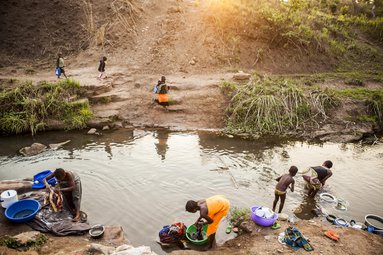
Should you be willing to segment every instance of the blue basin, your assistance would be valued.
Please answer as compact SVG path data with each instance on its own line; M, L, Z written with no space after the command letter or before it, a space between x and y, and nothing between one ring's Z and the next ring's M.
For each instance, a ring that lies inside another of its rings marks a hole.
M31 199L23 199L25 200L20 200L10 205L5 211L5 216L9 221L17 223L25 222L29 221L33 219L40 209L40 204L37 200Z
M53 172L50 170L46 170L44 171L43 171L34 175L33 182L34 182L32 186L33 189L40 189L45 188L45 186L43 182L44 178L45 178ZM57 181L55 177L52 178L48 180L48 184L55 186L53 185L55 185Z

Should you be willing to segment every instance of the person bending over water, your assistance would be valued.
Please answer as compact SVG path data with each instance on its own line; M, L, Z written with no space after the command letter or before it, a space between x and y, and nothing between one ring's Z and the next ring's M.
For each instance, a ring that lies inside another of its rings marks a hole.
M208 246L205 248L211 249L215 240L215 234L219 226L221 219L226 216L230 208L230 204L229 200L227 200L225 196L221 195L217 195L201 200L195 201L191 200L187 201L185 208L187 212L194 213L200 210L200 215L195 224L196 226L201 219L205 219L209 225L208 226L206 234L209 240Z
M82 190L81 181L78 175L71 171L66 171L61 168L57 168L54 172L46 177L43 181L46 187L50 184L46 181L54 177L58 180L59 187L55 188L62 192L65 198L65 200L69 209L73 215L73 221L80 221L80 209Z
M332 172L330 169L333 165L333 164L329 159L322 164L322 166L311 167L301 173L303 174L307 173L311 171L311 175L303 175L303 178L306 182L306 186L308 189L308 196L311 197L315 197L315 196L320 189L325 185L326 180L332 176Z
M273 204L273 210L275 213L275 209L278 202L279 198L281 199L278 213L282 213L281 212L283 208L286 196L287 188L290 188L291 191L294 192L294 187L295 181L293 178L296 174L298 172L298 168L295 166L291 166L288 174L285 174L281 176L276 179L278 182L275 189L275 198Z

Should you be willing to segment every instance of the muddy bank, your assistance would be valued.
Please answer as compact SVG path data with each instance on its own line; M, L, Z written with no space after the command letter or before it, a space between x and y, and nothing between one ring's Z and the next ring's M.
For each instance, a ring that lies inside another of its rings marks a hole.
M295 251L290 247L282 244L278 242L278 235L286 229L290 225L295 227L307 238L314 249L313 254L334 255L350 254L361 255L380 255L383 249L383 237L363 231L351 228L337 227L319 219L314 220L302 220L295 224L291 224L286 222L281 222L281 228L277 230L258 226L253 224L253 231L248 234L244 234L227 242L221 246L216 247L212 250L207 252L202 253L207 254L309 254L302 249ZM111 247L116 247L128 243L127 239L119 235L113 236L113 241L109 237L97 240L91 238L88 234L83 236L74 236L58 237L47 234L48 240L43 246L36 250L31 250L24 252L19 252L15 250L0 246L0 253L9 255L18 254L42 255L57 254L103 254L98 252L90 253L91 244L95 243ZM5 217L0 217L0 237L6 235L14 235L31 230L28 226L24 225L15 226L3 221ZM196 250L176 250L174 248L163 250L176 255L200 254L203 252ZM341 239L337 242L332 240L325 236L324 232L333 228L339 235Z

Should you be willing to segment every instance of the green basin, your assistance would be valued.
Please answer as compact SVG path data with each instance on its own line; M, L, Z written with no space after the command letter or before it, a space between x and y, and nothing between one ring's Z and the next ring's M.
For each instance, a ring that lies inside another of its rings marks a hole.
M196 226L193 224L188 227L186 231L186 236L188 240L192 243L196 245L203 245L207 243L208 241L208 237L202 240L196 240L192 239L192 235L196 232ZM204 225L203 228L203 233L206 233L208 226L209 225Z

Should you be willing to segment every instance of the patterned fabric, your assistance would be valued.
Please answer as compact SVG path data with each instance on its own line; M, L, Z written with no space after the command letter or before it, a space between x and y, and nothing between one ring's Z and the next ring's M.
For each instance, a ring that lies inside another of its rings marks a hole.
M55 212L61 211L63 207L63 197L61 192L59 191L56 192L50 185L47 189L47 192L44 201L44 205L45 205L49 204L50 206L54 211Z

